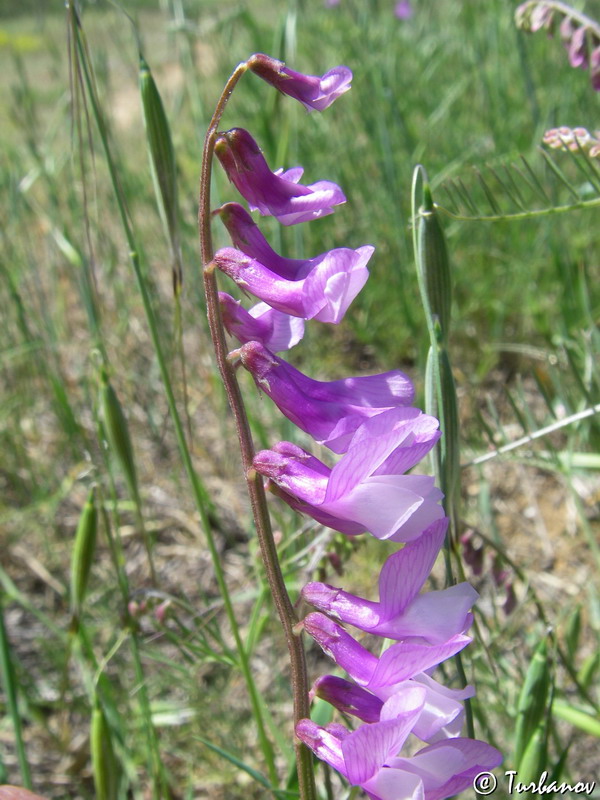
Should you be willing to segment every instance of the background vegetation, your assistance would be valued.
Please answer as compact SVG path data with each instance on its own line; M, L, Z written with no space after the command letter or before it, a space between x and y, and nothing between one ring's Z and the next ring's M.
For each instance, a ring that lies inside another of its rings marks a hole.
M410 184L414 165L425 164L437 202L454 210L445 188L468 187L484 215L493 213L475 168L520 165L512 174L530 210L599 198L593 163L564 153L553 155L572 191L538 152L544 130L559 125L595 127L597 100L583 71L570 69L559 40L515 30L513 3L415 0L413 17L398 21L388 0L344 0L329 9L319 0L290 3L126 0L120 8L107 2L83 2L79 11L88 49L78 49L61 3L0 4L0 105L8 111L3 124L0 391L0 524L3 660L0 733L0 782L29 783L50 798L94 798L92 752L99 711L113 750L104 756L119 779L107 797L256 798L269 795L265 750L257 745L256 714L263 716L282 796L292 796L290 698L285 651L259 565L229 414L211 356L199 270L196 205L202 139L220 89L237 62L262 50L311 75L343 63L354 69L353 90L322 115L308 114L252 76L245 76L226 113L225 126L249 127L272 166L303 164L307 182L328 178L341 184L349 200L333 217L283 231L268 220L260 223L275 248L296 257L336 246L376 245L369 282L338 330L314 323L290 360L316 378L403 367L421 388L428 342L411 253ZM600 295L596 207L515 220L475 221L442 214L453 266L455 303L450 353L460 399L465 572L482 596L476 612L477 641L465 652L468 677L477 687L476 732L505 751L505 769L517 768L512 750L522 685L540 641L547 644L534 694L540 699L546 769L572 781L598 779L598 712L600 429L593 414L479 465L473 461L513 440L597 406ZM341 562L346 589L369 593L382 560L380 544L344 541L272 503L283 563L292 592L316 574L336 580L331 553ZM149 165L139 86L138 44L154 76L169 119L177 167L183 286L178 300L172 292L172 253L161 223ZM206 519L200 516L186 476L146 315L141 299L92 101L93 86L157 323L157 330L205 499ZM98 536L81 616L73 619L69 587L75 533L91 486L96 486ZM209 524L261 705L253 710L206 539ZM298 435L244 379L258 447ZM213 204L236 197L223 175L215 170ZM328 662L309 646L311 675L323 674ZM534 194L522 154L543 184L545 197ZM497 191L504 214L518 210L506 192ZM133 456L122 443L125 418ZM335 798L348 794L332 777ZM227 239L215 225L217 245Z

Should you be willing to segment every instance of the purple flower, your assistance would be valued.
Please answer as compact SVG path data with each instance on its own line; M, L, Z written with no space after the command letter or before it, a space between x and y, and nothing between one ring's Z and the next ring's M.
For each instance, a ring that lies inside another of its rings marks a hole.
M431 669L460 651L470 642L471 638L463 634L457 634L434 646L417 639L400 642L392 645L378 658L353 638L343 627L319 612L313 612L304 619L303 628L340 667L344 669L357 684L372 692L382 699L386 699L396 692L399 686L426 671Z
M334 381L324 382L311 379L271 352L258 342L250 342L242 347L239 352L243 366L253 375L256 385L271 398L286 417L320 443L325 445L337 453L345 453L356 430L367 418L394 407L408 406L414 397L414 388L409 378L400 371L393 371L377 375L352 377ZM412 409L415 418L421 414L417 409Z
M246 130L238 128L219 134L215 144L215 152L230 179L250 205L251 210L258 210L263 215L274 215L283 225L290 225L322 217L333 212L333 207L345 202L346 198L339 186L329 181L320 181L308 186L298 184L304 170L299 166L284 172L278 171L274 173L270 170L256 142Z
M323 322L339 323L348 307L368 278L367 264L374 249L368 245L357 249L339 248L305 260L283 258L272 249L247 211L237 203L228 203L217 211L226 226L236 248L223 248L217 252L214 262L246 291L258 297L284 313L308 319L313 318Z
M435 741L459 735L463 725L464 709L461 701L474 695L474 689L469 686L459 690L448 689L434 680L427 672L465 647L472 639L462 634L449 635L447 639L432 645L422 638L412 637L390 647L378 658L360 644L340 625L319 613L311 613L303 621L303 628L341 668L345 670L357 685L352 692L342 679L324 678L315 684L314 691L339 709L369 722L379 713L381 719L382 707L392 696L407 691L417 684L424 693L424 707L414 722L412 732L425 741Z
M396 17L403 20L411 18L413 14L413 9L410 0L400 0L396 3L394 11Z
M561 40L563 44L566 48L568 50L570 46L572 36L575 31L575 25L573 20L569 17L565 16L560 24L559 29Z
M397 640L413 637L421 637L432 644L440 643L468 629L473 621L469 611L479 596L468 583L462 583L443 590L418 594L430 572L443 543L448 520L444 518L433 523L421 536L390 556L382 568L379 579L379 603L368 601L324 583L308 583L301 592L307 602L328 615L370 633Z
M551 31L552 29L554 14L554 9L550 6L541 3L535 7L531 13L530 29L532 33L534 33L543 28L545 28Z
M309 110L316 110L321 111L328 107L341 95L351 88L352 73L350 69L344 66L338 66L327 72L322 77L305 75L294 71L287 68L284 63L261 53L252 55L247 63L251 71L282 92L298 100Z
M443 800L469 787L479 772L493 769L503 759L497 750L486 743L471 739L457 738L437 743L424 748L410 758L393 758L410 733L410 727L419 712L420 698L416 694L403 701L407 708L394 718L370 725L364 725L351 733L341 725L333 724L323 728L308 720L301 720L296 727L296 734L322 760L327 762L348 779L352 785L361 786L371 800ZM399 709L390 707L390 713L394 714ZM401 701L395 700L397 706L401 707Z
M221 248L212 259L218 268L230 277L245 291L262 300L272 307L284 313L303 318L338 324L343 317L348 307L364 285L368 277L367 263L375 249L370 246L362 246L355 251L348 248L336 249L303 263L307 269L306 277L286 281L264 264L234 248Z
M327 701L342 713L353 715L365 722L370 723L379 721L384 700L411 687L418 685L425 691L425 704L421 713L416 721L412 732L422 740L432 742L460 735L464 720L464 708L461 701L474 695L474 689L470 686L460 690L449 689L437 682L425 673L419 673L409 680L394 685L392 695L385 687L369 691L345 679L330 675L323 676L316 681L313 687L313 694Z
M272 449L259 452L254 459L254 468L279 489L275 492L295 509L311 516L322 524L351 536L368 530L377 538L404 542L417 538L432 522L445 516L439 502L443 495L434 485L434 478L427 476L402 474L421 460L429 451L439 437L437 420L414 409L395 408L367 419L356 431L347 452L332 469L299 447L289 442L281 442Z
M265 303L260 303L247 310L242 307L240 302L224 292L219 292L219 300L223 323L229 334L235 337L243 344L252 341L259 342L274 351L281 351L290 349L300 341L304 334L304 320L281 312L274 309Z

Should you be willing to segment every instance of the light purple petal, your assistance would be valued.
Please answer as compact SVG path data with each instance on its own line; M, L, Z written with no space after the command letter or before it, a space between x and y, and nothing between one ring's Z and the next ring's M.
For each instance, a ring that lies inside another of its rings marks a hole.
M448 524L448 518L441 518L430 526L416 541L409 543L401 550L391 555L384 564L379 577L379 592L383 618L391 619L404 611L420 590L429 575L443 544Z
M272 308L265 303L258 303L247 311L242 307L241 303L226 293L219 291L219 300L223 322L229 334L237 338L240 343L244 344L251 341L258 342L275 352L290 349L302 339L304 332L304 319L285 314Z
M418 776L399 769L382 768L370 781L365 783L363 787L371 800L425 800L424 785Z
M303 74L287 68L284 63L261 53L249 57L248 65L251 70L280 91L296 99L304 105L309 111L314 110L322 111L329 106L341 95L350 89L352 74L351 70L343 66L336 67L328 71L321 77Z
M585 26L580 26L572 35L570 44L568 49L570 65L575 68L587 68L588 64L587 30Z
M327 496L331 482L330 478L325 499L321 505L322 509L333 516L343 519L352 520L362 525L375 537L384 540L406 542L416 538L433 522L443 516L444 512L439 503L443 496L439 489L434 486L434 479L428 476L408 475L385 475L366 478L344 495L333 501L328 501Z
M364 479L374 474L387 463L392 456L396 466L401 462L407 468L414 466L433 445L439 436L437 430L439 423L435 418L423 414L416 408L395 408L377 415L365 421L357 430L348 449L347 455L333 467L331 480L327 495L327 502L332 501L342 496ZM404 470L399 469L393 470L389 472L399 472Z
M353 377L335 381L323 382L311 379L280 358L276 357L258 342L251 342L240 349L241 364L253 375L258 387L272 399L285 416L320 443L339 453L344 452L357 428L369 417L395 406L405 406L412 400L414 393L412 384L406 375L398 371L390 372L379 375Z
M327 181L319 181L307 187L281 175L277 175L270 170L257 144L248 132L238 127L218 135L215 144L215 152L228 176L253 210L258 209L262 215L273 215L285 226L325 216L333 212L333 207L346 201L345 195L337 184Z
M396 755L403 745L423 708L425 693L420 687L407 687L402 694L393 699L394 710L378 723L363 725L342 741L342 750L349 782L355 785L361 785L367 781L387 762Z
M478 593L467 583L462 583L443 590L426 592L416 597L403 613L378 625L372 632L393 639L403 639L409 637L423 637L432 643L440 643L459 633L463 633L472 624L472 615L468 613L478 598Z
M401 642L390 647L382 654L366 686L373 691L385 687L391 687L441 663L461 650L472 640L469 636L457 635L443 644L437 645L426 645L410 642Z
M489 771L501 763L503 757L495 748L481 741L463 738L455 738L426 747L411 758L395 758L390 763L390 767L407 771L416 775L423 781L426 800L443 800L471 786L473 778L483 770Z
M325 526L349 536L353 536L365 533L365 526L357 522L350 520L343 520L325 511L319 505L314 505L299 498L293 494L272 483L268 483L267 487L269 491L284 501L293 509L301 514L306 514L322 525Z
M423 687L426 693L424 707L413 729L413 733L422 740L432 742L459 736L464 722L464 708L461 701L474 695L473 687L467 687L461 690L454 690L448 689L424 673L420 673L410 680L413 685L417 684Z

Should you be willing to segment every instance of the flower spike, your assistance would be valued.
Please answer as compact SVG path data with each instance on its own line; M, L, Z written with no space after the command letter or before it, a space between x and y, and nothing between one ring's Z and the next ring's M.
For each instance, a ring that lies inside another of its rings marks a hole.
M348 91L351 87L352 73L350 69L344 66L338 66L325 73L322 77L307 75L291 70L282 62L262 53L258 53L251 56L247 63L250 70L280 91L294 98L303 104L309 111L316 110L321 111L327 108L341 95Z
M338 184L327 181L320 181L307 186L298 183L303 173L302 167L295 167L285 172L279 171L274 173L270 170L258 145L246 130L238 127L218 135L215 144L215 152L227 174L238 190L250 205L251 210L258 210L261 214L274 216L284 225L291 225L325 216L333 212L333 207L347 201Z

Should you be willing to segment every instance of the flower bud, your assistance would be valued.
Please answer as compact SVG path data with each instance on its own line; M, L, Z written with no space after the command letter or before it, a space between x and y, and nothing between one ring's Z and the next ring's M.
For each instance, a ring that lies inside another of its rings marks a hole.
M283 62L261 53L257 53L250 57L247 63L250 70L280 91L296 99L304 105L309 111L314 110L322 111L333 103L339 96L351 89L352 71L344 66L336 67L326 73L321 77L307 75L288 69Z

